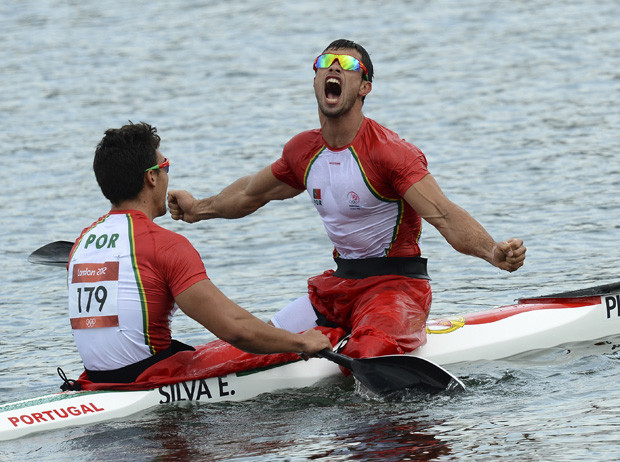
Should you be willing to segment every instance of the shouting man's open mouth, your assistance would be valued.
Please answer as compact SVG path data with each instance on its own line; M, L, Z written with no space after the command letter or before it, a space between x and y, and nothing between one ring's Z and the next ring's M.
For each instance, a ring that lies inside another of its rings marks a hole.
M337 103L341 95L342 91L341 82L339 78L331 76L326 79L325 84L325 89L324 87L326 100L327 104L332 104Z

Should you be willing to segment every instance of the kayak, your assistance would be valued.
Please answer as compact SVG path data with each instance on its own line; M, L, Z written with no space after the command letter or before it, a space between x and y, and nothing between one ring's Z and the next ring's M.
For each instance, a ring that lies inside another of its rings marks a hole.
M473 313L464 316L447 319L431 320L427 321L428 342L411 354L422 357L443 365L467 361L502 359L530 351L555 347L563 344L598 340L620 334L620 283L560 294L518 300L518 304L505 306L488 311Z
M484 360L498 360L535 350L546 349L578 342L596 343L620 334L620 282L575 291L517 300L517 303L455 317L427 320L428 342L410 354L443 365ZM13 439L39 432L94 423L128 416L158 405L184 402L207 403L248 400L262 394L323 385L344 380L344 376L336 363L319 358L312 358L307 361L296 361L258 369L251 369L225 375L171 384L148 390L130 391L109 390L101 391L68 391L0 405L0 441Z

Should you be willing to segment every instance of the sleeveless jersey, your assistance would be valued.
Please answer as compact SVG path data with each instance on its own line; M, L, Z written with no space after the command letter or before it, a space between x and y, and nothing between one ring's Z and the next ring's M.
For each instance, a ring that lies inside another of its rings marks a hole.
M353 142L348 147L333 149L326 144L319 129L303 132L293 138L285 145L282 157L271 165L272 172L276 178L297 189L306 189L322 219L327 232L335 247L335 255L347 259L383 257L419 256L421 252L418 243L421 231L421 218L402 197L409 187L429 173L425 156L417 147L399 138L397 134L368 118L364 118L362 125Z
M86 370L114 370L147 358L169 346L171 341L170 322L175 310L174 297L200 280L207 279L205 268L199 254L185 237L156 225L142 212L125 210L111 212L84 230L73 247L68 267L69 311L74 338Z

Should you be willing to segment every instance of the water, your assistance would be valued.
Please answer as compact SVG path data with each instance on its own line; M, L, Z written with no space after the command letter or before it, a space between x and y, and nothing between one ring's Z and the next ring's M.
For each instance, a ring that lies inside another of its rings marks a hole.
M529 250L526 265L515 274L504 274L481 261L455 253L433 228L425 226L422 245L434 283L433 317L461 313L509 303L516 298L618 281L620 151L620 9L615 1L395 1L382 5L369 1L119 2L33 0L0 4L0 143L3 166L0 208L0 236L5 263L0 266L0 403L54 392L59 384L56 365L75 377L81 368L67 321L63 270L27 264L26 255L46 242L71 239L107 209L91 170L93 149L105 129L133 120L156 124L163 138L162 152L173 161L169 187L188 189L201 198L274 161L291 135L318 125L312 86L311 60L332 40L346 36L368 47L377 75L364 112L423 149L444 192L478 219L498 239L523 237ZM620 393L615 383L620 369L618 352L580 345L560 348L516 360L456 365L450 369L464 380L470 391L460 396L421 396L397 403L376 403L355 394L350 384L261 397L250 402L209 406L161 407L126 420L55 432L0 444L0 460L233 460L237 461L370 460L617 460ZM264 320L305 290L305 278L332 266L330 245L307 197L299 196L240 220L182 224L163 216L158 223L186 235L203 255L209 275L226 294ZM172 323L178 339L196 345L214 338L182 315Z

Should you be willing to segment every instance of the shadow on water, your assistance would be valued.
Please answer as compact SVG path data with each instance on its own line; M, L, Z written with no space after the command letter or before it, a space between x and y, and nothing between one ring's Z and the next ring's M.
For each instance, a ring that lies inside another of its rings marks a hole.
M407 422L389 417L363 419L359 418L340 426L326 421L322 426L312 422L313 431L301 438L298 434L304 419L299 420L298 413L285 415L281 422L258 420L218 424L218 429L206 427L200 422L194 421L190 433L178 429L176 412L167 413L165 417L158 421L156 431L146 438L160 447L155 451L164 460L242 460L246 461L301 460L324 460L328 461L351 460L401 461L406 460L432 460L451 453L449 446L428 429L441 425L441 421L431 421L412 419ZM254 430L247 426L260 426L267 432ZM231 447L236 447L235 453L230 452Z
M239 461L314 460L337 461L351 460L380 461L433 460L451 453L450 446L431 429L440 428L444 421L428 417L426 413L418 414L429 394L419 393L413 402L413 394L407 403L385 403L368 400L354 393L353 382L349 380L332 387L316 389L298 390L294 392L263 396L251 401L240 403L223 403L199 406L188 403L172 406L163 406L128 420L105 423L87 430L75 429L60 446L66 447L65 455L96 452L98 460L113 459L117 461L142 460L182 461L195 460ZM120 454L127 447L139 447L139 454L131 453Z
M322 451L318 451L308 459L313 460L374 460L378 461L431 460L451 454L451 450L448 444L437 437L430 429L435 425L441 425L439 421L431 422L415 421L404 423L387 418L368 425L363 423L342 431L335 431L330 439L332 447Z

